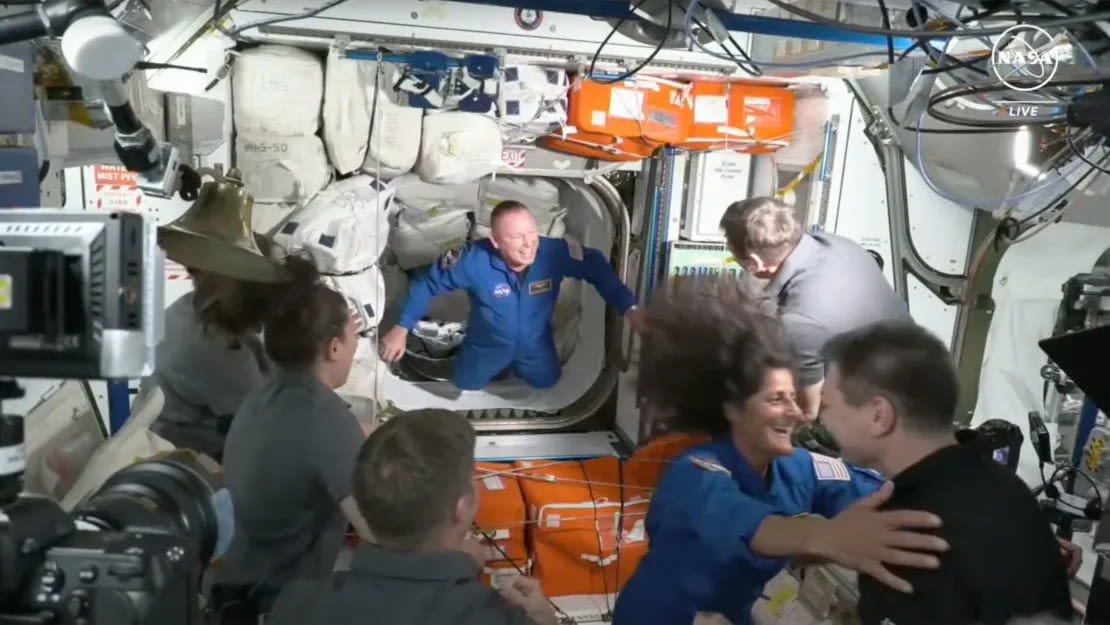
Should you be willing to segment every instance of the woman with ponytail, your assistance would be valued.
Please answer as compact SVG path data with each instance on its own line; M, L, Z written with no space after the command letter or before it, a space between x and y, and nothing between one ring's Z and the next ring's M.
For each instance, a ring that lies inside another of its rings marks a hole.
M177 447L193 449L222 462L224 443L231 419L248 393L262 384L270 367L262 348L260 333L277 286L244 281L210 272L187 268L195 289L172 303L165 312L165 337L156 349L155 368L153 375L143 381L140 395L145 396L156 387L161 388L164 398L163 407L151 430ZM269 248L268 240L256 234L256 242L264 254Z
M728 277L680 280L648 304L643 312L646 329L639 370L645 399L664 416L668 429L709 435L712 441L686 452L671 462L654 492L645 523L651 548L617 599L613 625L685 625L700 622L752 623L751 610L767 582L782 570L786 558L814 556L850 566L885 562L913 566L931 566L936 558L905 550L907 537L924 539L901 528L933 526L934 516L921 513L876 511L883 495L883 480L873 473L846 465L840 460L792 447L792 433L805 421L797 403L794 358L777 319L763 310L742 282Z
M264 325L264 350L275 367L270 379L247 397L233 420L227 439L224 465L225 479L235 504L236 534L225 566L213 573L216 583L250 589L253 599L264 605L290 579L331 573L350 523L364 539L370 534L351 497L351 475L365 434L353 412L335 390L347 382L361 329L343 297L323 284L314 263L305 257L289 256L285 263L294 280L284 285Z

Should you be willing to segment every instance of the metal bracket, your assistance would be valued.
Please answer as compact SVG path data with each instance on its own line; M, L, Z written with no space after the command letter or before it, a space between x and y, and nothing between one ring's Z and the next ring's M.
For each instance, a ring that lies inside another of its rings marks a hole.
M921 256L914 245L908 215L908 200L906 186L905 156L897 143L894 133L881 108L869 105L862 97L857 89L852 90L866 111L867 123L865 131L873 141L884 173L891 245L893 278L895 290L908 302L908 287L906 277L911 274L918 278L926 288L947 305L962 305L968 281L966 275L944 273L929 265Z

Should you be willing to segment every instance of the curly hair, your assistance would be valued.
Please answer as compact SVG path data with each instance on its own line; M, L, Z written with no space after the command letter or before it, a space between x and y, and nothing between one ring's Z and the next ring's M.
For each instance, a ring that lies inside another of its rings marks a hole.
M779 321L762 307L760 298L749 282L730 277L681 278L655 295L642 311L647 327L639 368L640 385L648 402L661 413L662 425L670 430L705 433L714 436L727 433L729 426L724 414L724 405L729 402L743 402L758 392L769 369L793 368L794 357L785 339Z

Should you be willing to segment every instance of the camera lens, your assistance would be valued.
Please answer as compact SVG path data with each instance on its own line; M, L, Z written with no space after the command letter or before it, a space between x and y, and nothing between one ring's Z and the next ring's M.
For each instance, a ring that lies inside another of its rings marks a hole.
M209 562L221 547L227 543L228 518L220 509L226 493L218 465L208 463L190 451L174 451L130 466L111 476L99 490L73 512L74 520L85 522L105 531L126 531L154 530L186 536L195 541L202 562Z

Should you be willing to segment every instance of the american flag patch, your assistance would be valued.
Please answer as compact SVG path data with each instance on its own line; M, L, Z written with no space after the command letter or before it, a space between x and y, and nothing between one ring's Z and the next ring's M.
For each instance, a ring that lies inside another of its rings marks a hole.
M816 478L820 481L851 481L851 476L849 470L842 460L815 453L811 453Z

